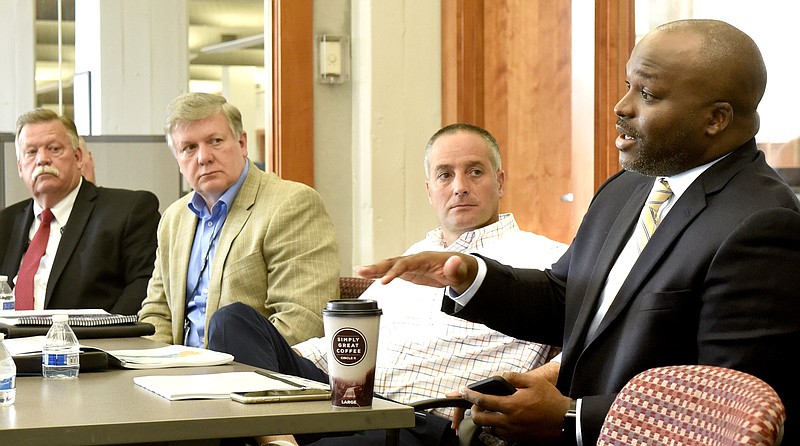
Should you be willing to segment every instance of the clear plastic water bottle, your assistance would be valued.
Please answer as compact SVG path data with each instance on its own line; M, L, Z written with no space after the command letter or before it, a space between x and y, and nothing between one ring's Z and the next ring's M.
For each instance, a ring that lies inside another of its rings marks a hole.
M52 316L53 322L51 327L48 332L43 346L42 355L42 373L45 378L66 379L77 378L79 371L79 343L72 329L68 324L68 315L62 314L57 314Z
M8 283L8 277L4 275L0 275L0 310L15 310L15 297L9 284Z
M7 406L14 403L16 394L16 367L11 355L4 345L3 343L4 333L0 333L0 406Z

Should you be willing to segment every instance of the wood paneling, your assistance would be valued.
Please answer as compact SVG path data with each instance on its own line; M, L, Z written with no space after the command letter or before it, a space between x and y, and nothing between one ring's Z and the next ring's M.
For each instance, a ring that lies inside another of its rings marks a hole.
M273 76L273 111L272 136L269 149L268 168L285 179L301 182L313 187L314 180L313 155L314 150L313 111L313 0L272 0L273 32L272 40L273 58L272 64Z
M483 121L484 89L483 0L442 0L443 11L442 42L443 61L442 70L442 88L443 92L442 105L443 125L458 122L470 122L480 126Z
M625 81L626 77L625 65L635 42L634 9L634 0L604 0L596 2L595 20L595 164L594 179L595 189L610 176L621 169L618 160L618 152L614 144L617 133L615 129L616 117L613 112L614 106L626 91Z
M501 201L501 212L513 212L522 228L565 242L571 241L575 229L572 203L561 202L561 196L571 191L571 61L571 6L569 1L529 0L442 0L443 26L443 124L461 121L472 122L489 130L500 143L506 179L505 195Z

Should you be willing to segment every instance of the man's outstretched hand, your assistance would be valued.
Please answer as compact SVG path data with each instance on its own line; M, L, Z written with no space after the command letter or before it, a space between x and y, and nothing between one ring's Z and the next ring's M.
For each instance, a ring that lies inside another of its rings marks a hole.
M421 285L436 287L450 287L456 292L460 294L467 290L474 280L477 274L477 260L470 255L448 252L422 252L413 255L386 259L371 265L356 267L356 273L363 278L379 279L381 284L386 284L397 278Z

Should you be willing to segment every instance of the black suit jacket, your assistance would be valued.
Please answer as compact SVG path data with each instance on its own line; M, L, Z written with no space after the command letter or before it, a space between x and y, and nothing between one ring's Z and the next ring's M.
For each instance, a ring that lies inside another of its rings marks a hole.
M153 271L157 243L156 232L160 217L157 197L150 192L97 187L84 179L81 185L68 221L64 228L48 282L44 308L100 308L116 314L136 314L146 294L146 287ZM33 199L28 199L10 206L0 212L0 273L12 279L16 276L29 241L28 236L33 219Z
M563 346L564 351L558 385L563 394L582 399L581 426L585 446L596 442L604 418L617 392L637 373L653 367L677 364L709 364L742 370L760 377L776 389L787 408L786 434L792 439L800 426L799 383L787 361L794 356L800 343L800 202L788 186L766 163L753 139L702 173L676 202L636 262L592 339L585 338L609 271L631 232L654 179L623 170L599 188L567 253L547 271L516 270L487 259L488 273L477 295L455 315L474 320L519 338ZM453 301L444 298L443 311L454 313Z

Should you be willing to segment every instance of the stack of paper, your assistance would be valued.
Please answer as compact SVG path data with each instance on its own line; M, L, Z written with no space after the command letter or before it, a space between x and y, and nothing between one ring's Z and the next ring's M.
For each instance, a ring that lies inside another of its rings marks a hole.
M177 345L170 345L163 347L147 349L125 350L110 350L106 352L111 356L110 360L112 364L121 367L133 369L146 369L182 367L210 366L227 364L233 361L234 357L230 354L199 348Z

